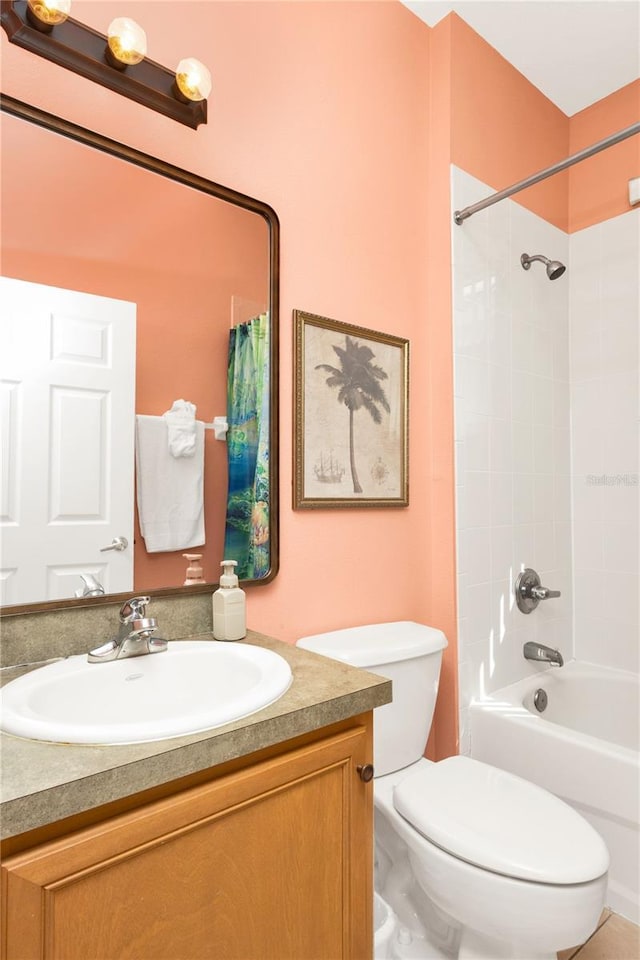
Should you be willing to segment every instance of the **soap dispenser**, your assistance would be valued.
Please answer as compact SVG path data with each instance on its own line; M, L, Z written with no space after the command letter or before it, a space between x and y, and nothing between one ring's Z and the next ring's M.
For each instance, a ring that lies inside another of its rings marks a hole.
M198 554L184 553L182 556L189 561L183 586L198 584L205 584L201 562L203 554Z
M234 571L238 561L232 560L222 560L221 565L223 572L221 576L219 589L215 591L212 598L213 614L213 634L215 639L225 641L234 641L246 637L246 600L244 591L238 585L238 578Z

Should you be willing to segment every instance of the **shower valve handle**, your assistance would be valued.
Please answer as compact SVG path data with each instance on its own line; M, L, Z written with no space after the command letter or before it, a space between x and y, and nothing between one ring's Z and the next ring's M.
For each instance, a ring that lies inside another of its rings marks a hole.
M557 590L552 590L543 586L537 587L533 586L530 591L531 596L539 601L551 598L557 598L561 596L561 592Z
M552 590L546 587L542 586L540 578L536 571L531 568L527 568L518 575L514 587L514 592L517 605L521 612L529 614L536 608L541 600L560 597L561 593L557 590Z

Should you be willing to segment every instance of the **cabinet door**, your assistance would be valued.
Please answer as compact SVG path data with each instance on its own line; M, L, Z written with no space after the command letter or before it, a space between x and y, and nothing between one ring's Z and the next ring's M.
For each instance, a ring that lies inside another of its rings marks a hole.
M3 864L6 960L201 960L333 960L372 957L372 784L363 784L355 767L371 760L370 729L363 725L265 761L14 856Z

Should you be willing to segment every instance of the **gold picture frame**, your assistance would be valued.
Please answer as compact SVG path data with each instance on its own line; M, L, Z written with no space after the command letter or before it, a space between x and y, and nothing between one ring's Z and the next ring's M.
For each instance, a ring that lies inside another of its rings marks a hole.
M408 410L409 340L298 310L294 310L294 361L295 383L294 426L294 508L405 507L409 501L408 476Z

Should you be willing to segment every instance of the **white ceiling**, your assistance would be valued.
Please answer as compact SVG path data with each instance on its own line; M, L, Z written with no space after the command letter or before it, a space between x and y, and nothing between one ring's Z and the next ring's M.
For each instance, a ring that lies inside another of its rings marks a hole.
M463 0L459 2L442 2L438 0L402 0L408 8L431 26L453 10L565 113L570 116L640 77L640 0Z

